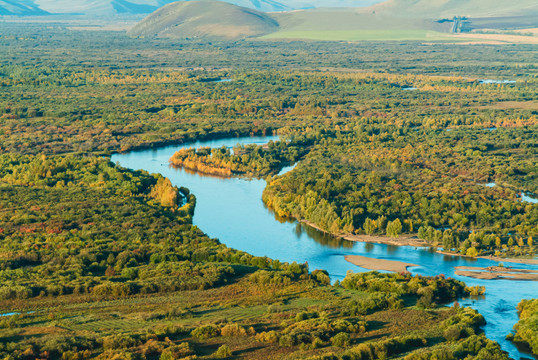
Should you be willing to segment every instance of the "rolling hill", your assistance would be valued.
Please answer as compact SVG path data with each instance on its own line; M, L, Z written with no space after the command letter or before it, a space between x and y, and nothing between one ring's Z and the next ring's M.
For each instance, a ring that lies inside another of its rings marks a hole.
M135 36L142 36L168 38L191 38L202 37L234 39L259 36L274 32L278 29L279 25L273 18L266 14L255 10L213 0L201 0L189 2L177 2L164 6L143 20L130 30L129 34Z

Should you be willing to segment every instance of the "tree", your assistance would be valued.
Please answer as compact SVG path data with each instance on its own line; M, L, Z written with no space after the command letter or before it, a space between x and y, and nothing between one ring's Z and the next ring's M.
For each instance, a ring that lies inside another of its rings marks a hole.
M452 231L448 230L445 230L443 233L443 246L445 250L450 250L455 247L454 238Z
M401 234L402 230L402 225L400 220L398 219L397 219L387 224L386 232L388 236L396 238L397 237Z
M466 254L468 256L472 257L476 257L478 256L478 252L476 248L475 247L471 247L467 249Z
M363 228L367 235L372 235L375 233L377 226L377 222L369 218L366 218L365 223L364 221Z

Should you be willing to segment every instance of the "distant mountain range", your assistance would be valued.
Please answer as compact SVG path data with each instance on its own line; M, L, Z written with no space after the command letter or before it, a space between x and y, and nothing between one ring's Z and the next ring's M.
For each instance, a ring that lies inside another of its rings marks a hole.
M93 16L116 16L126 14L149 14L161 7L167 4L174 2L174 0L0 0L0 15L32 16L54 14L79 14ZM301 9L309 9L323 7L353 7L368 6L377 3L383 0L281 0L277 1L273 0L224 0L228 3L264 12L268 12L287 11Z
M25 15L34 16L47 15L47 12L42 9L31 0L0 0L0 15Z

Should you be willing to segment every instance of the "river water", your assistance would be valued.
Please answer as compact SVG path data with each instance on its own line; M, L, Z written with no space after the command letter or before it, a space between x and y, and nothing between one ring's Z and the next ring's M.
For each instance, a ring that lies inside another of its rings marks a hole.
M500 280L481 280L453 275L455 266L472 266L485 267L498 264L492 260L474 259L442 255L423 248L354 242L336 239L295 221L279 221L264 205L261 199L266 182L258 179L224 178L204 175L170 167L168 161L174 152L185 146L194 147L232 147L238 144L264 144L271 140L276 141L278 137L251 137L204 141L181 146L170 146L153 149L113 155L111 160L134 170L142 169L152 173L159 173L171 180L174 185L187 187L198 198L193 222L206 233L230 247L245 251L256 256L264 256L289 262L308 262L310 270L326 269L333 280L342 280L349 269L355 272L368 271L345 261L344 255L358 255L381 259L401 261L421 265L408 269L414 274L430 276L441 274L465 281L468 286L486 285L486 296L482 299L462 299L459 304L477 309L486 319L485 334L497 342L515 359L534 357L519 350L505 338L518 320L516 306L521 299L538 298L538 287L537 282ZM514 267L538 270L538 265L506 264ZM293 171L293 166L280 172Z

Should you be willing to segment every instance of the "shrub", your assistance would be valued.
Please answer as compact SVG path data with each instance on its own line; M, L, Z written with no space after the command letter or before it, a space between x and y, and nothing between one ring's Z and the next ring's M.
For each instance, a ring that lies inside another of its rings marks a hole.
M225 345L220 346L214 355L217 358L226 358L232 356L232 352L228 346L224 344Z
M516 331L514 338L514 341L528 344L534 354L538 354L538 299L534 299L532 300L522 300L517 307L520 319L518 323L513 327Z
M212 325L205 325L197 328L192 331L191 334L192 336L200 339L204 339L218 336L220 333L220 331L216 326Z
M485 286L474 286L472 287L466 287L465 290L468 293L473 296L485 295L486 290Z
M31 289L28 288L23 286L2 286L4 287L0 287L0 300L21 299L26 299L32 297L32 293Z
M279 335L276 331L272 330L273 331L257 333L259 334L256 335L256 340L261 341L259 342L274 343L278 343L279 341Z
M221 335L224 336L247 336L247 332L244 327L241 326L237 324L228 324L221 328L220 331Z
M104 350L108 350L125 349L132 347L137 346L137 341L133 338L129 336L125 335L114 335L103 338L102 343Z
M328 285L330 284L330 278L327 271L323 270L314 270L311 275L315 280L321 284Z
M276 285L288 285L292 282L292 277L288 274L278 271L273 271L259 270L254 273L250 275L249 280L254 283L261 285L265 285L269 284Z
M447 340L451 342L455 342L460 339L465 338L471 335L474 335L474 331L471 328L460 325L452 325L447 328L443 333L443 335Z
M340 332L330 339L333 346L340 347L344 347L349 346L350 342L350 338L349 334L344 332Z
M170 347L163 351L159 359L159 360L163 360L183 358L194 354L194 351L191 346L188 342L184 342L177 345L174 345Z

